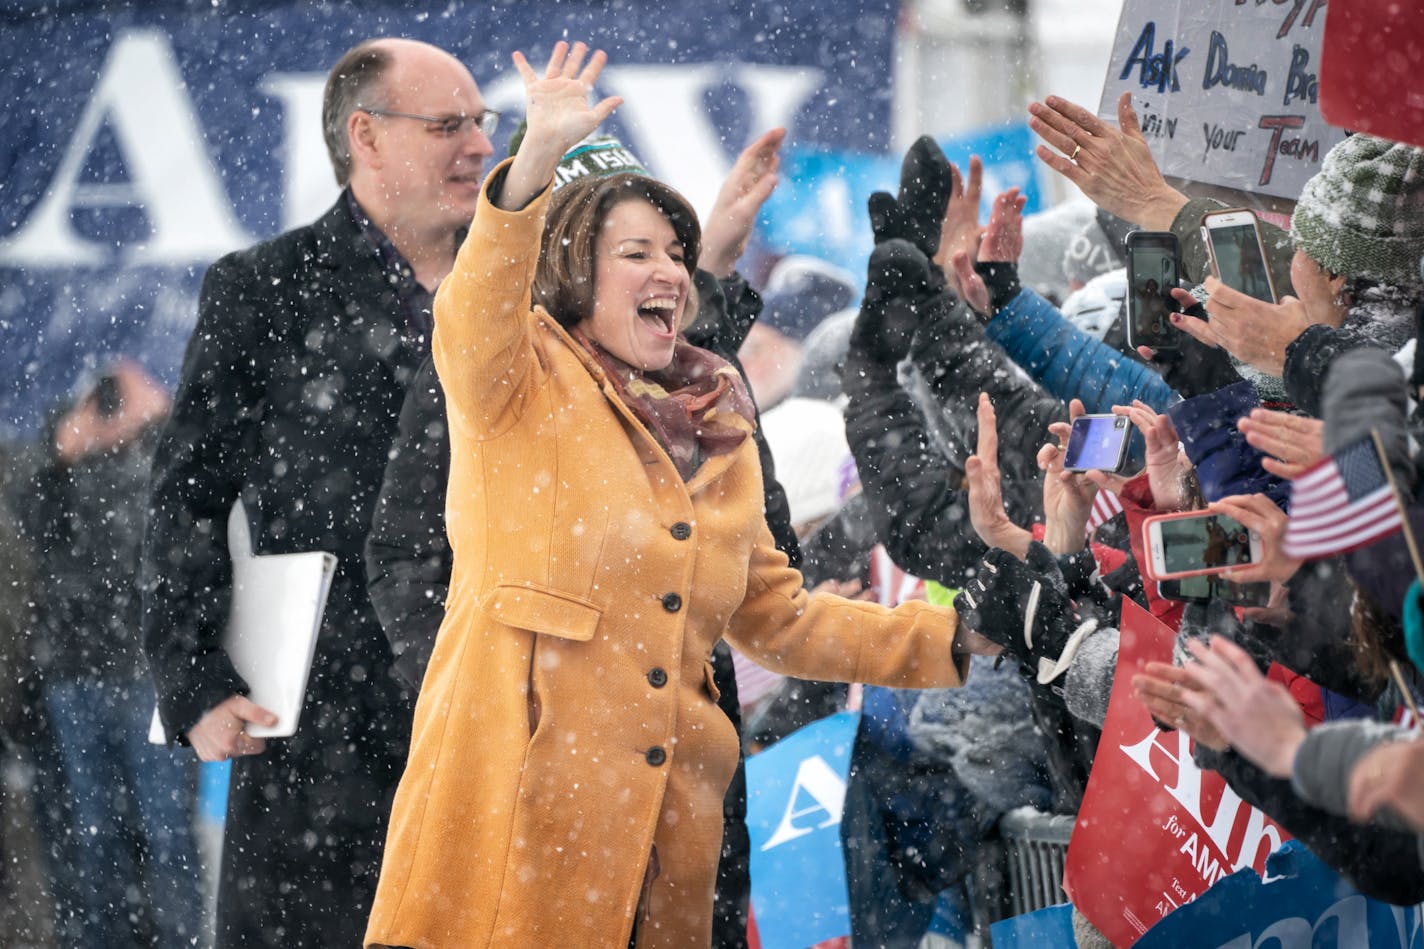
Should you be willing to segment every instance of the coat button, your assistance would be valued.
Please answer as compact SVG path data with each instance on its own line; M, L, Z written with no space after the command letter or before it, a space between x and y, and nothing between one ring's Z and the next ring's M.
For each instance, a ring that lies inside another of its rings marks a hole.
M670 533L673 538L679 541L687 540L692 535L692 529L690 525L685 522L677 522L671 526Z
M666 760L666 753L662 747L655 746L646 751L645 758L648 764L655 767L661 766Z
M667 674L663 668L656 667L648 672L647 677L648 682L655 688L662 688L667 684L668 678Z
M662 606L666 611L675 613L681 609L682 603L681 597L676 593L671 592L664 595L661 599Z

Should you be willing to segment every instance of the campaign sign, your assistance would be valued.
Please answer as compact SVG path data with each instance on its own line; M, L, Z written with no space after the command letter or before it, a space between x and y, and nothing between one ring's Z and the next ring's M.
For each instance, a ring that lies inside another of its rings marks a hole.
M784 147L780 184L766 205L758 227L767 245L778 252L818 256L846 268L862 280L874 240L867 211L868 197L877 190L898 192L902 156L808 147L795 144ZM967 174L970 155L978 155L985 165L980 220L986 223L992 198L1011 187L1018 187L1028 199L1023 213L1028 215L1046 207L1038 182L1039 166L1033 155L1035 139L1025 123L1011 123L937 140L947 157Z
M1118 98L1130 90L1144 135L1162 172L1170 176L1294 200L1307 179L1319 170L1324 155L1344 134L1324 121L1317 100L1326 0L1297 0L1267 3L1238 0L1195 0L1173 3L1162 0L1126 0L1120 17L1098 110L1100 117L1116 123Z
M1200 770L1192 760L1190 739L1180 731L1161 731L1131 689L1130 680L1149 660L1170 661L1174 633L1148 612L1124 600L1117 668L1102 735L1066 857L1064 887L1076 907L1118 947L1131 945L1161 919L1199 896L1238 869L1264 870L1268 856L1290 838L1284 830L1261 811L1245 803L1216 772Z
M1399 907L1372 900L1357 892L1296 841L1291 841L1268 859L1264 878L1247 868L1233 874L1196 900L1155 925L1136 945L1137 949L1175 949L1184 945L1222 949L1334 946L1356 949L1419 949L1424 943L1424 906Z
M989 926L993 949L1036 949L1049 946L1068 949L1077 945L1072 926L1072 905L1064 903L1055 905L995 922Z
M751 845L752 908L762 949L800 949L850 933L849 904L840 839L840 830L851 752L860 715L845 711L808 725L747 760L747 823Z

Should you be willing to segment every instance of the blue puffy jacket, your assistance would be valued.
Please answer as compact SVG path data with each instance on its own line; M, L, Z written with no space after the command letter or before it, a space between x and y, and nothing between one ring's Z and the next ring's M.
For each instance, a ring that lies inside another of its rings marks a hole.
M1138 398L1159 413L1181 398L1152 370L1077 328L1054 306L1034 291L1024 288L997 312L986 328L986 334L1050 394L1066 402L1076 397L1082 401L1088 413L1101 414L1110 412L1113 405L1126 405Z

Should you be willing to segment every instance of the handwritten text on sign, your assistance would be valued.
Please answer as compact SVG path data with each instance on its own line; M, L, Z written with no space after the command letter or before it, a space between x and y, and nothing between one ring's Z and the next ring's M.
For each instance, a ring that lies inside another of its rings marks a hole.
M1162 170L1170 176L1290 199L1297 197L1304 182L1319 169L1323 156L1344 134L1324 122L1317 107L1319 54L1324 25L1325 0L1195 0L1175 4L1154 0L1125 0L1098 110L1102 117L1116 121L1116 102L1123 91L1131 92L1144 133Z

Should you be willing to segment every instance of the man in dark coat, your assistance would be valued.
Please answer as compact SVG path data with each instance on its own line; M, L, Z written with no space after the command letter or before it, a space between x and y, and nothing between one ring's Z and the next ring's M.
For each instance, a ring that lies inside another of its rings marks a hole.
M155 455L144 560L144 640L166 732L191 744L203 760L234 759L219 891L217 941L220 946L360 945L377 878L390 802L404 762L411 718L410 697L391 674L392 656L367 594L362 549L405 389L428 350L432 291L452 267L459 237L475 208L494 120L467 68L439 49L414 41L385 39L360 44L341 58L328 77L323 105L324 135L343 195L318 222L216 262L208 271L172 414ZM257 554L325 550L338 558L299 726L293 738L267 742L244 734L247 723L269 721L270 713L244 698L248 690L219 645L232 587L225 531L229 510L242 499Z

